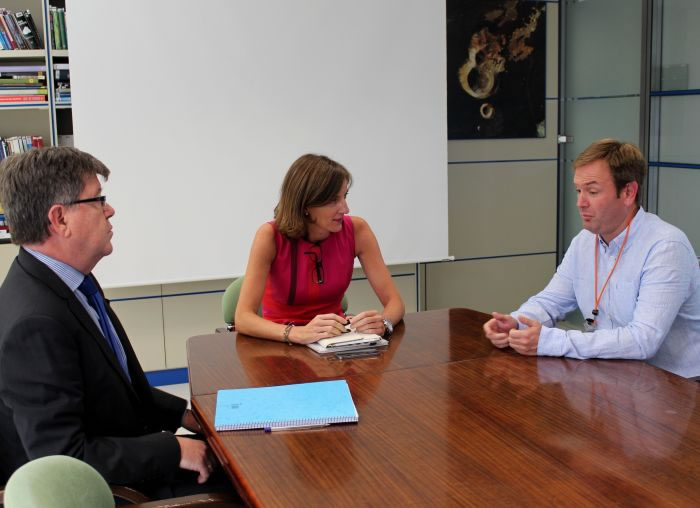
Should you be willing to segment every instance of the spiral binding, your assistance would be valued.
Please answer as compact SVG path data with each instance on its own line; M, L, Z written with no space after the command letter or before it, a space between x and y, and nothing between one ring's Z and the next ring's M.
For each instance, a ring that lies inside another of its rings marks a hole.
M223 425L215 427L217 431L225 431L246 430L270 427L283 427L308 426L344 423L354 423L358 421L358 417L332 417L330 418L306 419L278 420L271 420L263 422L247 422L231 425Z

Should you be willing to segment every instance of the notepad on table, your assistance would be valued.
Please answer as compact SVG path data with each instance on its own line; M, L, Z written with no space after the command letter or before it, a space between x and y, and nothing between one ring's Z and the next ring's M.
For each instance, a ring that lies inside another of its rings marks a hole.
M350 331L338 336L318 340L316 343L327 349L331 349L337 347L344 347L350 345L366 345L377 344L375 343L383 338L377 334L363 333L355 331Z
M327 346L322 345L320 341L313 343L307 344L308 347L317 353L323 355L362 350L369 349L367 348L379 349L388 346L389 342L385 339L378 336L374 336L378 338L362 341L336 343L332 343Z
M266 387L219 390L217 394L215 421L215 430L220 431L243 430L249 429L304 426L358 422L358 415L347 384L345 380L326 381Z

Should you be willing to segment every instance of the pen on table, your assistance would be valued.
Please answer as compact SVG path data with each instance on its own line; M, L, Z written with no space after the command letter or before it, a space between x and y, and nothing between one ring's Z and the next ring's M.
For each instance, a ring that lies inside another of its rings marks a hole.
M264 427L264 432L268 433L276 431L287 430L293 430L304 429L317 428L329 426L326 422L325 424L313 424L303 425L281 426L274 426Z
M360 352L356 351L340 352L336 353L336 358L340 360L360 358L371 357L375 357L379 356L379 351L375 349L376 350L368 350Z

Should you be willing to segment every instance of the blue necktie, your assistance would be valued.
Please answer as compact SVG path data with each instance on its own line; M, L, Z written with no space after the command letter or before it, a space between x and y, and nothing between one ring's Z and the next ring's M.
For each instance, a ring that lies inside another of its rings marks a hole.
M100 326L106 341L115 355L126 376L130 379L125 352L121 343L112 331L106 309L104 300L91 277L88 274L78 288L86 297L89 304L98 314Z

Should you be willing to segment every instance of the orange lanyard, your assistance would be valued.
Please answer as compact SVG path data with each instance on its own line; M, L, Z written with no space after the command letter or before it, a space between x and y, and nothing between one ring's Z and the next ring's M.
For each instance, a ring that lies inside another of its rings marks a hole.
M594 289L595 305L592 312L594 319L589 322L591 325L598 313L598 308L604 292L608 285L609 281L617 266L620 259L628 238L631 226L631 219L626 228L626 233L615 262L601 290L600 294L598 294L598 257L599 237L598 233L596 236L595 247L595 255Z

